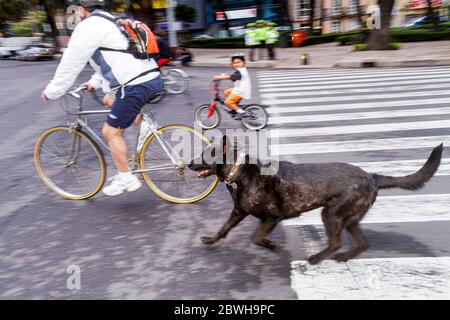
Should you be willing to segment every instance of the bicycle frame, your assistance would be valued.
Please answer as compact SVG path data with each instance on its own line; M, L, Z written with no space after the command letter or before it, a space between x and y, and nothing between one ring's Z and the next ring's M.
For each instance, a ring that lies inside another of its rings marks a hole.
M172 165L157 166L150 169L144 169L138 170L137 158L138 154L136 150L139 142L139 133L136 137L136 142L132 159L132 163L133 173L143 173L153 171L170 169L184 165L183 160L178 157L173 151L171 144L159 133L159 125L148 114L144 113L144 109L147 105L142 108L141 115L144 117L142 121L146 121L149 127L149 132L154 135L166 154L170 158ZM110 113L110 110L101 110L83 111L83 97L78 93L86 89L81 87L67 94L78 100L78 111L74 113L77 117L76 120L69 126L74 130L79 130L83 128L93 140L99 144L106 151L110 153L110 149L105 141L88 125L87 120L85 121L81 118L96 115L106 115ZM71 159L69 160L67 165L75 163L79 153L79 137L75 136L71 149ZM138 132L140 133L142 122L138 126Z

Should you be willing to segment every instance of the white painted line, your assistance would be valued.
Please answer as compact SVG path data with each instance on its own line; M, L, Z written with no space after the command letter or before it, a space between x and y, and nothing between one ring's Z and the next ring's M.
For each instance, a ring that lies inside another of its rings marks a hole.
M257 77L264 76L269 76L286 75L284 74L293 75L326 74L344 73L349 74L358 73L362 73L369 74L367 73L375 74L384 72L388 71L393 72L410 72L414 71L418 74L421 74L421 72L430 71L437 71L450 72L450 68L446 67L412 67L407 69L403 68L397 68L375 69L332 69L322 70L324 69L316 70L312 69L306 70L294 70L268 71L261 71L257 72Z
M261 99L271 98L275 96L276 98L295 97L302 97L310 95L314 96L329 95L337 95L352 94L367 93L384 92L389 91L391 94L394 91L399 91L403 92L408 91L415 91L431 89L446 89L450 91L450 82L446 83L442 83L438 85L435 83L427 85L403 86L375 87L377 88L372 87L361 89L354 88L350 89L332 90L310 90L307 92L298 93L300 92L286 92L276 91L276 89L269 93L264 93L260 94Z
M391 161L373 162L369 162L351 163L351 164L359 167L370 173L376 173L391 176L405 176L415 172L419 170L428 159L421 159L419 160L411 160ZM439 169L435 175L436 176L450 176L450 158L444 158L441 162ZM304 163L304 161L294 159L292 162L297 163Z
M365 140L343 141L333 141L309 143L301 143L274 145L271 146L271 155L275 156L279 155L310 154L316 154L342 152L357 152L366 151L389 150L407 149L428 148L433 148L443 142L446 146L450 145L450 136L431 136L429 137L415 137L401 138L385 139Z
M425 72L450 72L450 68L446 67L442 67L440 68L423 68L417 69L413 68L393 69L338 69L316 70L291 70L273 71L269 71L257 72L257 77L273 77L289 75L292 76L327 75L337 75L342 74L346 75L361 74L371 74L375 75L389 73L408 73L421 74Z
M441 108L415 109L411 110L373 111L354 113L327 114L315 115L292 116L280 117L270 117L268 124L305 123L331 121L359 120L370 119L392 118L407 117L422 116L441 115L450 114L450 107L445 107Z
M345 300L349 299L362 300L372 299L377 300L444 299L450 299L450 257L419 257L415 258L354 259L342 264L332 260L326 260L318 265L312 266L305 261L291 261L291 285L300 300Z
M366 133L402 131L423 130L447 128L450 128L450 120L437 120L435 121L413 122L390 123L378 124L340 126L326 127L304 128L276 129L269 130L270 137L277 138L300 137L334 135L343 134ZM412 141L414 138L410 138Z
M343 81L343 80L338 81L334 80L326 81L317 81L317 85L321 86L330 84L332 85L337 83L342 84L348 84L369 83L373 83L371 82L379 83L381 79L374 79L370 78L370 79L356 79L347 80ZM277 81L274 83L260 83L258 88L263 88L284 87L288 83L298 83L298 80L287 80L283 81ZM425 76L419 76L414 78L414 80L427 79L434 79L437 81L441 80L446 81L448 80L448 76L423 75ZM398 77L386 79L386 81L405 80L405 77ZM309 81L307 85L312 85L315 81Z
M415 172L419 170L423 165L427 159L423 159L419 160L394 161L374 162L369 162L353 163L353 165L360 167L366 171L372 173L377 173L390 176L405 176ZM450 158L443 158L436 176L450 176Z
M439 90L419 92L403 92L399 93L379 94L356 95L350 96L340 96L318 97L315 98L315 94L307 95L302 95L302 98L290 99L279 99L275 96L267 97L261 101L266 105L272 105L295 104L308 104L318 102L340 102L344 101L367 100L392 99L404 98L408 98L412 99L416 97L431 96L450 96L450 88L444 88L446 89Z
M302 84L311 82L315 82L330 81L339 82L342 80L352 80L356 82L361 79L384 80L391 80L391 78L396 78L401 75L403 79L408 76L412 77L416 76L418 77L422 77L422 75L417 73L401 74L392 73L387 75L377 76L372 74L352 75L336 76L332 75L328 76L315 76L311 77L305 76L289 76L277 78L258 79L258 83L262 84L273 83L283 83L296 82ZM423 75L430 76L434 76L438 78L448 79L448 72L434 72L430 73L426 73Z
M418 106L440 104L445 104L450 103L450 98L432 98L428 99L407 100L397 101L385 101L375 102L353 103L336 104L324 105L309 105L301 106L279 107L274 105L265 109L270 113L295 113L306 112L327 111L342 110L365 109L377 108L394 107L414 106Z
M311 75L307 74L286 74L263 76L258 76L258 81L262 83L262 82L266 82L282 80L287 79L297 79L302 82L319 79L323 80L338 79L348 79L349 77L358 78L365 78L369 77L376 78L383 78L391 76L400 76L408 77L419 76L424 74L429 75L447 75L448 77L449 72L448 70L436 71L432 70L432 71L413 72L406 70L402 72L397 71L393 72L385 71L387 72L373 73L366 72L342 73L332 73L334 74L327 73Z
M312 86L299 86L296 84L291 84L276 88L271 87L258 89L260 93L275 93L275 95L282 92L301 92L322 89L326 89L331 92L337 89L343 89L341 92L349 90L351 91L358 88L364 89L387 90L403 90L401 89L410 90L420 90L425 84L430 83L426 87L433 86L433 88L444 87L450 87L450 82L438 82L434 79L430 80L414 80L374 82L359 84L358 83L348 84L326 85L322 86L318 85ZM314 91L318 93L322 91Z
M419 222L446 221L450 221L450 194L427 194L425 195L389 196L379 196L372 209L366 215L361 222L364 224L389 224L396 223ZM297 218L286 220L282 222L282 226L294 226L323 225L321 217L321 209L317 209L303 214ZM412 171L409 174L416 172Z

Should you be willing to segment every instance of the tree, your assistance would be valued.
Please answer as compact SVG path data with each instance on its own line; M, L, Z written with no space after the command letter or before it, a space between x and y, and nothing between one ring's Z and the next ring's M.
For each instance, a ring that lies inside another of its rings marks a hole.
M315 0L310 0L310 15L309 19L310 29L310 34L312 35L314 31L315 13L315 7L316 5Z
M378 4L380 9L380 17L374 17L380 19L380 28L374 28L370 31L368 43L368 50L383 50L387 49L390 43L390 25L391 15L395 0L378 0Z
M227 31L228 36L231 37L232 35L230 30L230 26L229 21L227 16L225 7L224 2L223 0L215 0L215 2L220 11L223 12L224 18L225 19L224 22L225 28Z
M177 20L191 23L195 21L197 17L197 12L195 8L187 4L178 4L175 8L175 16Z
M427 18L428 22L432 23L433 27L435 30L439 29L438 20L434 11L433 6L433 1L431 0L427 0Z
M27 11L29 6L28 1L20 0L0 0L0 26L8 20L18 21L25 15Z

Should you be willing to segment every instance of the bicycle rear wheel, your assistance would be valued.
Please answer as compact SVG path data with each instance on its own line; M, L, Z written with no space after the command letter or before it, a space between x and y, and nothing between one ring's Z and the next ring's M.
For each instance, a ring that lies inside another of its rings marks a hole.
M179 160L177 164L174 164L156 136L153 134L147 138L142 149L140 159L140 168L145 181L152 191L160 197L170 202L174 203L183 204L194 203L203 199L209 195L215 188L218 182L218 176L212 176L204 179L198 178L197 173L190 170L187 166L191 161L201 156L203 150L206 146L211 144L208 138L190 127L181 125L173 125L164 127L158 130L159 136L172 152L173 156Z
M103 187L106 177L106 166L103 154L95 142L88 136L79 130L66 127L56 127L46 131L40 136L35 145L34 154L34 161L37 172L40 178L49 189L62 197L72 200L84 200L92 197L98 193Z
M176 69L171 69L165 74L165 78L168 80L165 80L165 87L168 93L175 94L180 94L185 92L187 88L188 84L189 78L187 77L181 72Z
M247 114L247 116L242 119L242 122L246 128L252 130L256 131L265 128L268 122L268 115L264 107L260 105L254 104L250 105L248 105L243 107Z

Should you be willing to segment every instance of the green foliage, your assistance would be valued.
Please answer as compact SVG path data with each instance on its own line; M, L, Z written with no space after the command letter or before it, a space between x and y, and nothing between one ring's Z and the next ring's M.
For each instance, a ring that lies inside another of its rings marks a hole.
M29 37L33 36L33 27L32 23L25 21L21 21L23 22L18 22L13 24L11 28L11 30L16 36L23 37Z
M341 36L337 37L336 40L341 45L346 45L355 44L363 42L363 38L362 34L353 34L355 35L351 35Z
M0 23L4 22L7 20L19 21L26 13L27 10L29 6L29 1L21 0L0 0Z
M175 16L177 20L187 22L191 22L191 23L195 21L197 16L197 12L195 8L187 4L178 4L175 8Z
M355 51L363 51L367 50L367 44L356 44L354 48L355 48Z
M391 42L386 49L387 50L399 50L401 46L401 43ZM367 44L363 44L359 43L354 46L355 51L366 51L367 49Z

